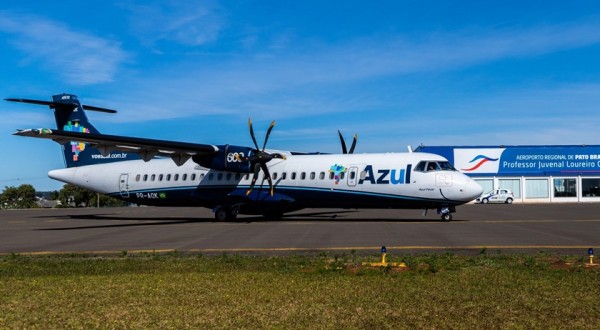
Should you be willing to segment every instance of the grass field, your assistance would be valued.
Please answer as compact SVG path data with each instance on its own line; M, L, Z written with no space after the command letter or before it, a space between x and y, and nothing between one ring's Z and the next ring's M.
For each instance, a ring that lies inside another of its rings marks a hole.
M339 255L260 257L225 255L213 257L177 254L163 255L124 255L118 257L68 256L0 256L0 328L15 329L96 328L174 329L189 328L291 328L330 329L365 328L369 329L438 328L488 329L493 328L600 328L600 268L584 268L584 258L541 254L533 256L493 255L462 256L452 255L416 255L394 256L391 261L405 261L408 269L372 268L360 265L366 260L377 261L377 257L358 257L353 254Z

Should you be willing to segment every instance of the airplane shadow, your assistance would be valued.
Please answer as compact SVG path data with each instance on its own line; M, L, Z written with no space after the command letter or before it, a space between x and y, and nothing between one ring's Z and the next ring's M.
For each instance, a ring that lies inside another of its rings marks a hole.
M439 218L412 218L394 219L381 217L364 219L348 218L347 214L355 213L358 211L330 211L328 212L296 213L283 215L280 219L271 219L260 216L240 216L234 221L218 222L214 218L198 217L158 217L154 218L116 215L108 213L104 214L71 215L55 216L40 216L36 218L66 219L71 220L113 221L113 223L81 226L43 228L35 229L42 231L57 231L87 229L118 228L148 226L160 226L202 223L244 224L257 223L296 222L314 222L335 221L356 223L375 222L406 223L418 223L441 222ZM456 219L451 222L462 222L467 220ZM135 221L135 223L126 223L131 221Z

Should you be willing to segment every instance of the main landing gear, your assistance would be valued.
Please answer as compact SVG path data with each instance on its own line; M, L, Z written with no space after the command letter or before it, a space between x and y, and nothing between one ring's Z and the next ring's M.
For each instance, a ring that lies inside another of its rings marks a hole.
M214 209L215 219L220 222L227 221L235 221L237 216L239 212L239 206L220 206Z

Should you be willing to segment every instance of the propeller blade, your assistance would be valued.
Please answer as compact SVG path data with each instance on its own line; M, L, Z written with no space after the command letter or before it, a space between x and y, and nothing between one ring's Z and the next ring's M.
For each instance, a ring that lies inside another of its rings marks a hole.
M338 129L338 133L342 147L342 152L343 154L347 154L347 149L345 141L340 131Z
M353 142L349 151L349 154L353 154L354 150L356 146L357 140L357 134L355 134L353 140Z
M249 118L248 122L250 133L251 136L256 149L258 150L258 147L254 133L251 118Z
M260 163L256 163L254 166L254 172L252 181L250 186L246 193L246 196L248 196L251 192L254 187L256 182L261 168L261 164Z
M270 190L270 195L273 196L274 194L274 188L270 174L269 170L265 163L261 163L261 169L262 169L269 184Z
M264 153L265 148L271 132L276 123L275 121L272 121L270 125L266 134L262 150Z

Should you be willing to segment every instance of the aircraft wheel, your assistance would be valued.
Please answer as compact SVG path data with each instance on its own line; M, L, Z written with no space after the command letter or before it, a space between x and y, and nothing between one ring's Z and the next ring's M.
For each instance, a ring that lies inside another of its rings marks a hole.
M511 198L507 198L505 202L507 204L512 204L513 203L513 199Z
M447 222L451 221L452 219L452 215L449 213L446 213L442 214L442 218L441 216L442 221Z
M231 221L235 219L235 215L234 214L229 207L219 207L215 212L215 219L218 221Z
M486 198L484 198L484 200L483 198L481 202L484 204L486 204L490 201Z

